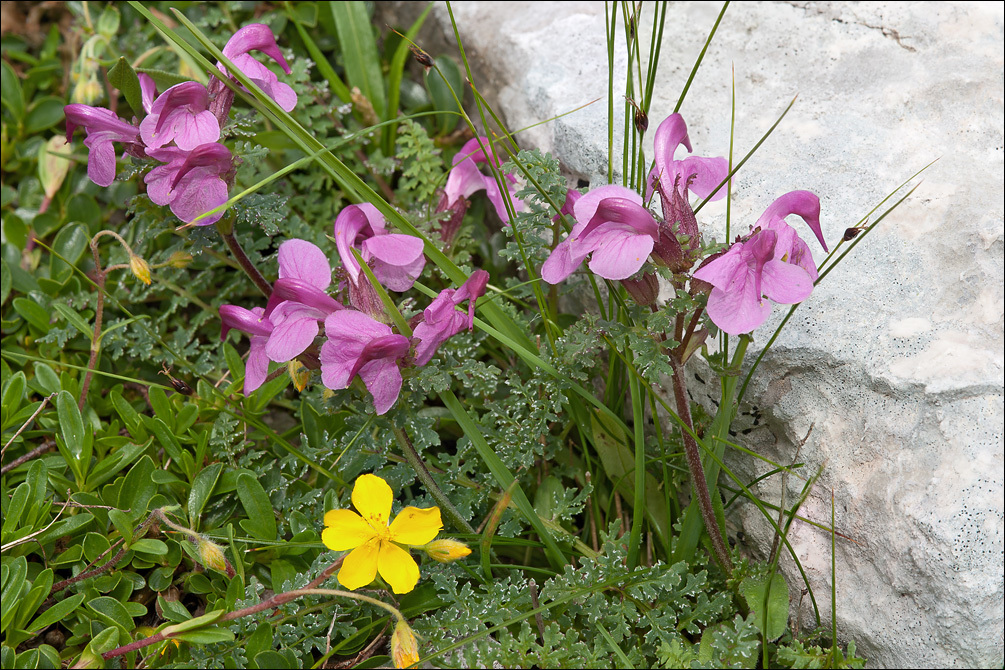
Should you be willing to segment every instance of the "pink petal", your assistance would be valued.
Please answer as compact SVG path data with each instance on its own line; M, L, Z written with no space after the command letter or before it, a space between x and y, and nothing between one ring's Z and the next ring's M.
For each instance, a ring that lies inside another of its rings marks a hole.
M218 121L213 113L207 110L195 115L186 115L180 118L176 126L175 142L178 147L184 150L191 150L202 144L217 142L220 137L220 130Z
M289 278L304 281L323 291L331 284L331 268L324 252L317 246L307 241L295 238L287 240L281 244L278 252L279 278Z
M256 50L266 54L275 60L288 75L292 71L279 50L271 30L268 26L260 23L246 25L236 32L228 41L223 50L223 55L233 61L237 56Z
M358 373L373 397L376 414L383 415L394 405L398 398L402 384L401 372L396 362L390 359L386 358L372 361L363 367Z
M244 395L249 395L263 384L268 374L269 359L265 352L267 337L263 336L252 336L245 370Z
M170 204L171 210L178 218L187 223L191 222L198 216L213 209L226 202L228 198L228 191L226 183L209 168L200 167L192 170L182 178L175 190L175 195ZM222 217L223 211L199 220L198 225L211 225Z
M572 206L576 221L585 225L589 223L593 218L601 201L608 198L621 198L642 205L643 201L641 195L628 188L616 185L609 185L596 188L582 195Z
M596 231L593 238L599 243L592 255L589 265L591 271L602 277L613 280L625 279L637 272L642 267L652 250L655 241L651 236L639 233L631 226L624 224L606 224L603 228Z
M695 156L690 156L676 163L675 168L677 173L681 175L681 185L686 184L689 178L694 174L694 178L688 189L700 198L706 198L729 174L728 161L722 157L707 158ZM724 184L710 200L715 201L725 197L727 190Z
M771 303L761 299L754 293L753 282L747 282L741 291L726 292L718 288L713 289L709 297L706 310L713 323L725 332L734 335L751 332L761 325L767 318L771 310Z
M315 309L292 302L283 302L269 315L274 327L265 349L266 353L271 360L282 363L289 361L302 353L313 343L319 332L318 319L326 316Z
M804 269L795 265L778 261L771 261L764 265L762 272L761 290L766 297L780 304L795 304L803 301L811 294L813 287L813 281Z
M809 191L802 190L790 192L779 197L770 205L756 222L754 227L768 228L791 214L795 214L801 217L811 229L825 251L829 250L823 238L819 217L820 213L820 201L816 195Z

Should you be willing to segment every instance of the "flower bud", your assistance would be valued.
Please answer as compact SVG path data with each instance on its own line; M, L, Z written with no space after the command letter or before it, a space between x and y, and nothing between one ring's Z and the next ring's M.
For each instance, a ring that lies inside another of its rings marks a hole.
M459 541L451 539L439 539L428 543L422 547L429 557L438 562L447 563L466 557L471 553L471 549L465 544Z
M643 306L649 306L656 303L659 292L659 284L656 275L652 273L644 273L637 279L627 279L621 280L621 283L636 302Z
M417 663L419 659L417 641L414 633L405 620L401 619L397 624L391 638L391 653L392 659L396 668L405 668L413 665Z
M294 359L288 362L288 373L294 385L298 392L302 392L306 387L310 379L310 371L299 361Z
M88 105L93 105L103 99L104 95L104 91L96 78L89 78L87 79L82 79L76 83L71 94L71 102Z
M187 252L175 251L170 256L167 261L168 266L179 269L183 269L189 265L193 260L193 256Z
M130 257L129 265L132 272L140 281L147 285L151 284L151 277L150 268L146 261L136 254L132 254Z
M200 562L207 567L225 573L230 577L234 577L236 573L225 557L222 548L204 537L200 537L198 541L198 553Z

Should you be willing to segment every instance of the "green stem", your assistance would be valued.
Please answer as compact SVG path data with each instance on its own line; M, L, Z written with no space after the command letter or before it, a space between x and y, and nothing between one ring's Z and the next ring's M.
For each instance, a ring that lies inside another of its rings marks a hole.
M395 427L393 432L406 460L416 473L420 480L429 492L457 530L474 535L478 534L474 529L460 514L436 483L403 429Z

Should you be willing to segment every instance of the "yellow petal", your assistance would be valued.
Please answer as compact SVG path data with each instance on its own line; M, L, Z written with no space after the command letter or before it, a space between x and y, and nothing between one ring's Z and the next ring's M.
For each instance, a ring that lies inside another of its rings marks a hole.
M338 581L349 590L353 590L366 586L372 582L377 574L379 541L372 541L363 544L355 549L344 558L342 566L338 574Z
M418 565L406 551L395 545L388 542L383 542L380 547L377 564L381 577L391 586L394 593L403 594L413 590L418 581L420 575Z
M375 475L365 473L356 479L352 495L352 502L361 515L373 528L381 530L386 528L390 514L393 498L392 490L383 479Z
M428 543L435 538L439 531L443 529L439 507L425 508L405 507L396 517L389 527L390 539L401 544L412 545L420 545Z
M322 540L328 548L337 551L342 551L355 548L374 537L374 531L364 519L354 512L344 509L331 510L325 514L324 521L326 527L322 533Z

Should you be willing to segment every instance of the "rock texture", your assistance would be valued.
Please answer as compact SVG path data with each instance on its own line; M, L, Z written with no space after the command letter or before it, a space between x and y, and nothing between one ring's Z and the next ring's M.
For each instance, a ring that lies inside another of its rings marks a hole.
M732 213L733 231L744 231L776 196L799 187L821 195L825 236L834 243L901 182L935 159L920 188L842 263L799 309L758 370L738 421L740 440L769 459L790 463L810 426L814 427L799 456L810 472L824 462L827 468L801 513L818 522L829 522L833 490L837 529L854 541L838 541L837 610L842 637L854 639L874 667L1001 666L1003 655L1003 304L1003 9L1000 3L789 3L734 3L727 11L683 106L694 148L700 155L725 155L729 146L731 77L735 71L737 157L746 153L798 93L794 109L736 178ZM455 3L451 5L480 90L488 95L511 129L525 127L600 98L596 105L518 135L523 146L541 148L557 155L575 182L607 183L607 62L603 3ZM669 5L651 117L652 130L672 109L721 6L688 2ZM830 535L797 521L790 538L809 576L825 623L830 622ZM446 8L437 3L422 38L426 51L456 53ZM764 554L772 542L769 526L752 506L738 513L752 551ZM699 215L707 235L724 236L725 209L716 203ZM761 462L733 457L730 464L747 482L768 469ZM777 500L780 490L777 476L757 489L762 498ZM653 3L646 3L639 34L649 44ZM402 23L423 7L402 3L391 9ZM754 343L762 346L784 313L779 308ZM800 579L790 560L782 563L793 592L798 594ZM813 625L807 597L799 609L802 628ZM623 85L616 84L617 126L621 127ZM616 68L624 72L624 47L617 47ZM790 477L788 501L802 484Z

